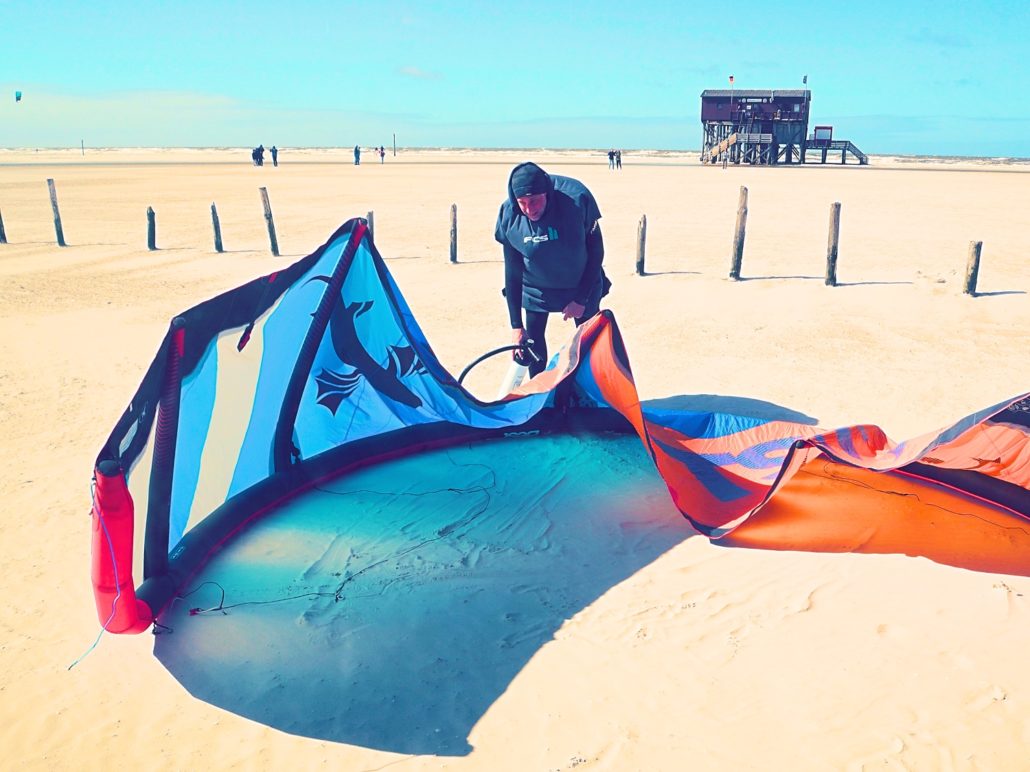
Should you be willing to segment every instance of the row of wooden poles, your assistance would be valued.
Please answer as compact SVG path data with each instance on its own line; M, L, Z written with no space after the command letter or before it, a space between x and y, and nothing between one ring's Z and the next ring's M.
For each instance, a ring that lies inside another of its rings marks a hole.
M740 281L744 248L748 207L748 188L741 185L731 255L731 266L728 277L736 281ZM839 241L841 202L833 202L830 208L829 227L826 258L825 285L833 287L838 285L837 278L837 264L839 252ZM969 247L964 288L964 294L975 295L983 241L971 241ZM637 242L636 273L642 277L645 273L645 249L647 222L646 215L643 215L638 225Z
M735 281L740 280L744 248L748 207L748 188L741 186L732 247L731 268L728 276ZM837 262L838 258L841 202L833 202L830 207L829 230L826 256L825 285L837 286ZM964 287L964 294L975 295L982 249L982 241L971 241L969 247ZM274 221L266 187L260 187L260 191L272 254L278 257L279 252ZM635 267L637 275L645 275L645 254L647 218L645 213L638 224L636 260ZM58 246L66 247L58 204L54 179L47 179ZM457 234L457 205L452 203L450 211L450 262L455 265L458 261ZM156 250L156 215L152 207L147 207L147 245L149 250ZM224 252L220 225L216 205L212 202L211 209L215 251L220 253ZM374 214L371 210L367 215L369 234L374 234ZM0 212L0 244L7 244L2 216Z
M54 180L48 178L47 182L53 214L57 245L61 247L68 246L65 240ZM269 235L272 255L279 257L279 251L274 221L266 187L260 187L260 192ZM152 251L156 250L156 214L153 208L149 206L146 211L147 221L147 248ZM216 206L213 202L211 208L215 250L220 253L224 252L222 240L220 223ZM0 211L0 244L8 244L2 216Z

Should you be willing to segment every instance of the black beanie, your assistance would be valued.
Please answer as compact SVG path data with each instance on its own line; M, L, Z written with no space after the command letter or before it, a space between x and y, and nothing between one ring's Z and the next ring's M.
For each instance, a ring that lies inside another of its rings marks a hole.
M511 177L511 189L516 198L531 195L549 192L551 188L549 176L541 168L532 163L526 163L516 168Z

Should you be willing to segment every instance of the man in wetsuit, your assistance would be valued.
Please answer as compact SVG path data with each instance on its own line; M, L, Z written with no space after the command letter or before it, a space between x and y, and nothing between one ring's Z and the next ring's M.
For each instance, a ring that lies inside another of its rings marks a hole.
M602 270L604 249L599 224L600 213L594 197L583 184L572 178L548 174L534 163L523 163L513 169L508 180L508 197L501 205L495 229L495 239L503 245L505 272L505 294L515 344L524 345L530 340L539 360L528 362L530 376L540 373L548 363L545 331L549 312L562 312L564 320L573 319L579 326L598 312L600 300L610 285Z

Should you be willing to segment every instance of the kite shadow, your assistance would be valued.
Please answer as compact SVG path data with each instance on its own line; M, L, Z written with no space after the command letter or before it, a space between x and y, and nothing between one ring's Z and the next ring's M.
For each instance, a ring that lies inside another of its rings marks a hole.
M637 437L625 435L501 440L401 459L334 480L253 525L220 553L159 621L173 631L155 637L155 656L192 695L217 707L291 734L399 753L462 756L471 753L470 731L563 625L605 593L696 533L676 510Z

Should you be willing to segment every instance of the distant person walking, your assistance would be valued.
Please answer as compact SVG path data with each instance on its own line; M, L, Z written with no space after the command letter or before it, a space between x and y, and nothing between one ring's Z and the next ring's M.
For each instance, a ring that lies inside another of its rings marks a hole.
M354 165L360 165L360 161L361 149L357 144L354 148Z
M622 166L622 150L615 150L615 161L617 169L621 170Z
M383 164L385 159L385 155L386 155L384 146L380 146L378 150L378 153L380 157L381 164Z
M609 169L615 169L615 153L614 149L610 149L608 152Z
M277 160L278 152L277 147L273 145L270 149L270 152L274 168L278 166Z

